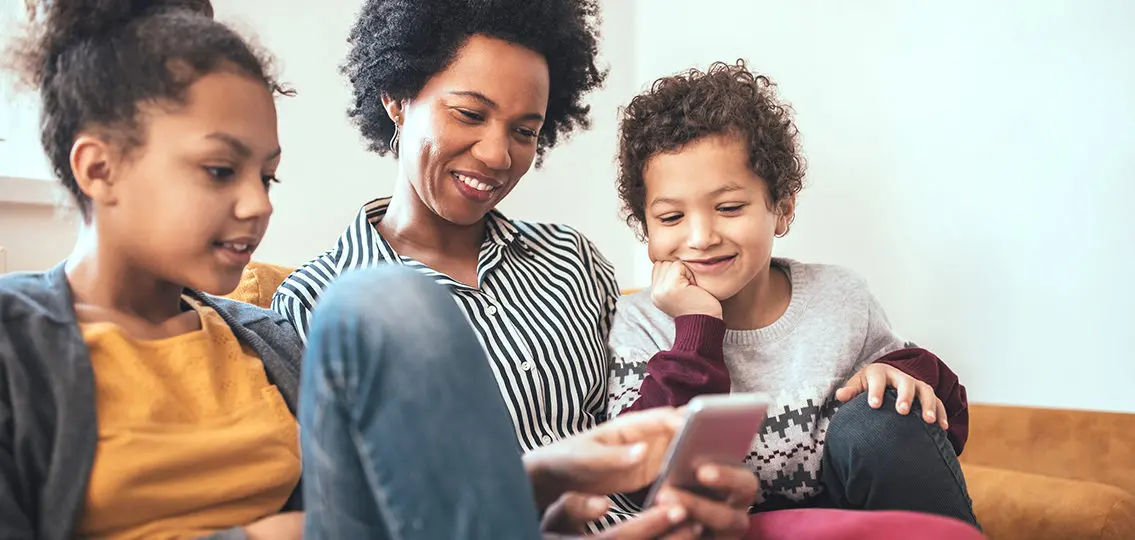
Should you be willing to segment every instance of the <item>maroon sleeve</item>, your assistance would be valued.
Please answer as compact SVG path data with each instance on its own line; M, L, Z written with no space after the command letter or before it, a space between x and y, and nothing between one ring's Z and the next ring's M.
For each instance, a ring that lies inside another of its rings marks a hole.
M730 379L724 360L723 343L725 332L725 323L720 319L706 315L689 315L675 318L676 332L675 343L671 350L657 352L647 364L647 373L639 390L640 397L623 412L641 410L663 406L681 407L697 395L705 394L728 393L730 389Z
M948 437L957 454L961 455L968 437L968 403L965 387L961 385L957 376L944 362L931 352L920 348L905 348L883 356L875 361L895 367L908 375L933 387L936 395L942 402L947 413Z

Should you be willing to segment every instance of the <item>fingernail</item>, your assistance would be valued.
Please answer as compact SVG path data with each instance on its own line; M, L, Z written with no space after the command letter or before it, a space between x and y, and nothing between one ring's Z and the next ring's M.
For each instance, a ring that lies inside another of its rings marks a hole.
M900 413L905 414L909 411L909 406L906 402L898 404L898 409Z
M944 419L943 423L944 425L944 429L948 429L949 425L947 420L946 422Z
M705 466L701 471L701 477L703 481L710 482L715 482L720 478L720 474L717 468L712 466Z
M869 398L869 404L872 406L876 406L880 404L880 401L878 397L872 396L870 397Z
M936 416L935 412L931 411L928 411L926 414L927 418L931 419L929 420L933 420L937 417Z
M686 516L686 510L680 506L675 506L668 511L667 515L672 523L678 523L684 520Z
M676 503L677 500L674 494L668 491L662 491L657 497L657 501L662 504Z
M702 525L700 524L695 524L692 529L692 532L694 536L700 538L704 529Z
M597 512L606 510L608 505L606 499L597 497L591 497L587 502L587 509Z

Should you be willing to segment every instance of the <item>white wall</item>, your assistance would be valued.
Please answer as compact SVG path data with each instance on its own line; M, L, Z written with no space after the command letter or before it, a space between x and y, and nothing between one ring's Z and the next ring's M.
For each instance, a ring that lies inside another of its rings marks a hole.
M330 248L364 202L390 193L397 162L368 153L345 115L351 95L338 68L347 53L346 36L360 4L359 0L289 1L285 10L280 2L267 0L214 0L218 19L232 24L246 35L253 36L277 59L282 79L296 89L298 96L278 100L281 143L285 153L279 173L283 182L272 191L276 210L271 228L256 257L260 260L296 266ZM614 187L615 108L633 95L633 35L622 30L634 26L632 1L608 0L604 7L605 63L612 67L606 88L591 96L594 123L591 131L579 133L549 153L543 169L531 171L501 207L510 217L567 223L585 232L617 267L621 282L632 281L635 242L629 229L619 219ZM59 223L52 208L5 205L0 201L0 245L10 246L9 270L41 269L67 255L73 240L73 227Z
M1131 279L1135 256L1135 218L1126 212L1135 194L1135 124L1135 4L1124 0L936 3L869 0L851 3L702 0L692 12L686 0L639 0L636 31L636 83L692 66L743 57L781 83L782 94L795 105L811 170L792 234L774 249L783 256L848 265L867 277L899 333L939 352L962 376L973 401L1135 412L1135 358L1124 338L1135 326L1135 287ZM648 276L640 263L636 275Z

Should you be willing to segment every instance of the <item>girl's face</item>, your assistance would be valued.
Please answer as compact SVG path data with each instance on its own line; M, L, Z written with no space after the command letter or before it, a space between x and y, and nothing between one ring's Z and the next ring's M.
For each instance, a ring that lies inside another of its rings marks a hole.
M160 103L143 105L138 120L142 145L124 153L89 133L80 136L72 149L72 168L92 203L92 217L103 253L113 253L125 259L124 263L167 282L213 294L227 294L237 287L243 270L264 235L273 209L267 195L280 159L276 111L271 92L262 82L236 72L220 71L203 76L189 87L184 105Z
M499 39L476 35L468 39L445 70L433 76L413 99L387 106L400 129L399 157L408 180L418 197L433 213L454 224L470 225L479 221L508 195L531 166L536 155L537 137L542 127L549 97L549 72L544 56L522 46Z

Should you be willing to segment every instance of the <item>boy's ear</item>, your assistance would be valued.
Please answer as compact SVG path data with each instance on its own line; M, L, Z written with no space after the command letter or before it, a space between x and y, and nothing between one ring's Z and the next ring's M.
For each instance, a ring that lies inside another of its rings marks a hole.
M775 235L781 238L787 234L795 217L795 213L796 199L794 194L781 200L777 205L776 211L778 216L777 221Z
M75 141L70 152L70 164L73 176L80 190L94 203L107 206L113 206L117 201L117 196L114 189L113 170L116 163L114 150L105 139L91 134L80 134Z

